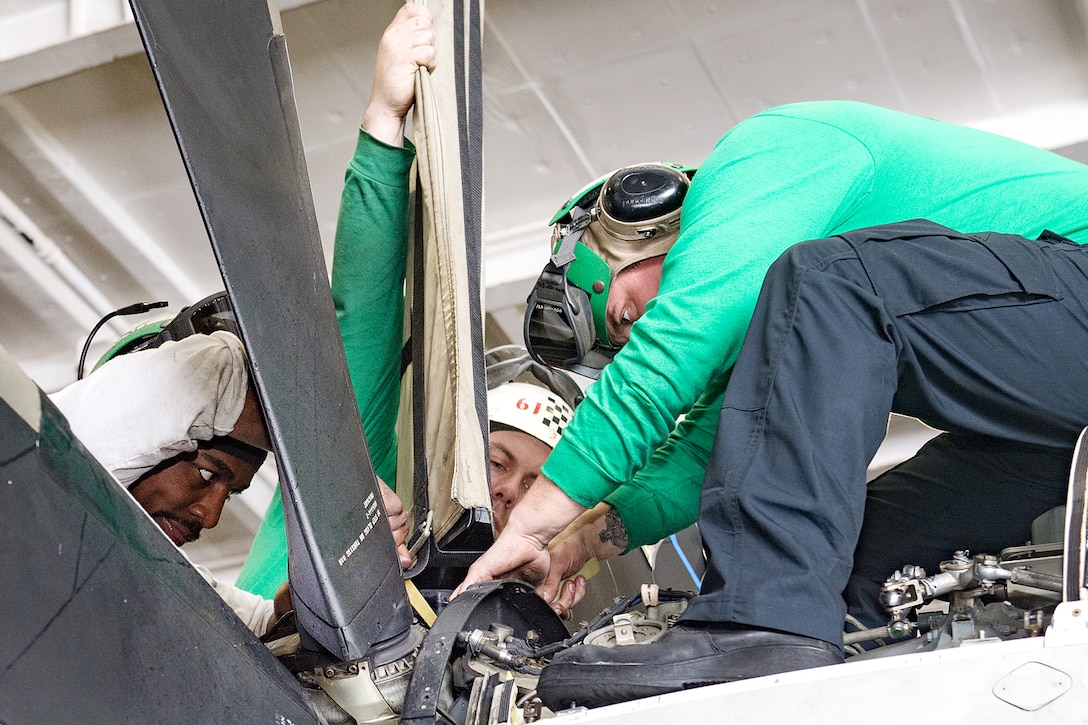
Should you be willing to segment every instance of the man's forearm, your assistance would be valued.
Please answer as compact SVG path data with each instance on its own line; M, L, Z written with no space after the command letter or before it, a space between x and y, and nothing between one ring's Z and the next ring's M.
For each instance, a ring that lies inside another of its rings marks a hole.
M557 612L565 613L584 596L584 582L580 585L573 579L569 583L581 588L581 592L574 588L559 591L564 579L570 578L582 571L590 559L605 560L626 552L628 536L621 517L609 504L601 503L581 515L548 545L550 569L536 591L549 602L559 596L558 607L552 603Z
M596 555L598 559L603 559L623 553L628 548L628 534L622 518L616 510L606 504L600 504L607 509L602 519L604 525L598 532L598 543Z
M562 574L567 577L591 558L605 560L624 553L628 545L628 535L622 518L612 506L603 502L584 513L569 526L552 544L553 552L557 553L560 547L564 547L561 565L571 570Z

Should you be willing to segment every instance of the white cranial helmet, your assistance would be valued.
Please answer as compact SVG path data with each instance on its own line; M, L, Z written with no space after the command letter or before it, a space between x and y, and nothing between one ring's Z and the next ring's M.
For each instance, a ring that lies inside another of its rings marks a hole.
M533 436L553 448L560 438L563 430L573 416L573 409L556 394L541 386L518 382L507 382L488 391L488 415L491 422L506 426Z

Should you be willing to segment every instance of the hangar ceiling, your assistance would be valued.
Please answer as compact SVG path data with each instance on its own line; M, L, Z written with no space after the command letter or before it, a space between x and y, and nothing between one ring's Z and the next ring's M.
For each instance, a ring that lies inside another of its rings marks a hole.
M485 268L488 333L495 343L520 336L521 304L545 257L548 218L576 188L617 166L650 159L699 164L725 130L754 112L789 101L838 98L858 100L1003 133L1088 162L1088 0L778 0L772 3L737 0L486 0L484 42ZM0 343L47 392L73 381L80 349L91 326L106 312L135 301L168 299L174 309L223 287L127 4L119 0L0 0ZM286 0L281 3L312 187L328 260L342 176L368 95L376 42L400 3L395 0ZM197 556L227 571L243 556L273 481L272 475L197 548ZM138 321L128 318L101 333L92 360L112 338Z

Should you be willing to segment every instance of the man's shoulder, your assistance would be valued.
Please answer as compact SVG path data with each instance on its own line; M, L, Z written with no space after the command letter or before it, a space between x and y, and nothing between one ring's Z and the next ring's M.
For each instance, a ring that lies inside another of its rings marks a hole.
M841 151L852 144L865 153L869 144L896 133L904 128L901 119L913 118L905 114L862 103L850 101L810 101L772 107L750 117L734 127L725 135L716 150L728 157L736 157L758 152L765 160L769 153L791 158L801 151L811 154L818 149L829 148Z
M877 119L886 122L899 118L909 118L908 114L874 105L855 101L839 100L798 102L769 108L757 114L751 118L779 118L799 120L809 120L834 125Z

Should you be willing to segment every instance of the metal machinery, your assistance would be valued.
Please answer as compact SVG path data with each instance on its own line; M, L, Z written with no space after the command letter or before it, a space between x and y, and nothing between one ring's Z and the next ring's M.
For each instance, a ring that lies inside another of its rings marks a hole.
M1063 538L1058 543L1013 547L996 554L957 551L931 576L917 566L904 566L885 581L881 596L890 616L887 627L844 633L848 656L844 665L788 673L696 689L590 711L557 713L556 720L602 723L657 723L664 719L726 717L735 722L790 722L802 715L808 723L870 722L875 719L936 716L948 720L1012 723L1082 723L1088 698L1088 597L1086 590L1086 493L1088 478L1088 429L1078 440L1070 475Z

